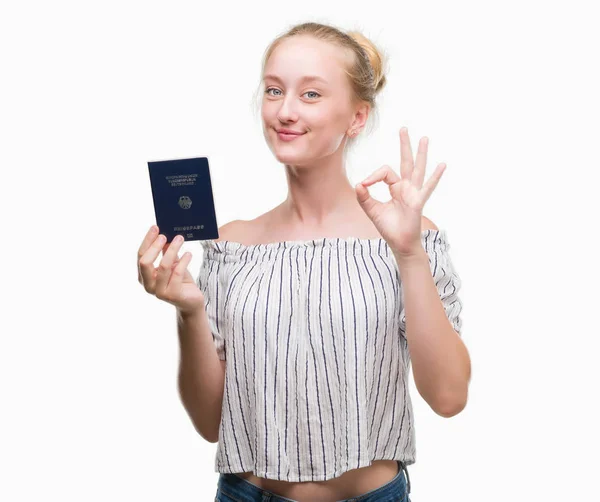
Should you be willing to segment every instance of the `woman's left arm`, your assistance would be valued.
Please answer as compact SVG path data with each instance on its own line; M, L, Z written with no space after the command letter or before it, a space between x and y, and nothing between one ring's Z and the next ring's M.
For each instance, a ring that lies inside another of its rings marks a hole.
M423 250L411 256L402 256L394 253L398 266L403 289L403 300L406 322L406 334L413 370L415 384L420 394L435 412L444 417L451 417L463 410L467 403L468 386L471 376L471 366L469 354L461 338L454 329L448 318L432 276L427 253Z
M424 183L429 140L424 136L419 142L416 160L413 156L407 128L403 126L400 130L400 175L388 165L382 166L355 187L358 202L391 248L396 259L403 284L407 339L412 362L415 382L419 392L437 414L446 417L456 415L465 407L470 376L470 359L466 348L448 318L429 266L428 255L422 244L423 207L436 187L446 168L446 163L440 163L431 177ZM388 185L391 199L384 203L370 196L368 187L382 181ZM438 229L428 220L433 228Z

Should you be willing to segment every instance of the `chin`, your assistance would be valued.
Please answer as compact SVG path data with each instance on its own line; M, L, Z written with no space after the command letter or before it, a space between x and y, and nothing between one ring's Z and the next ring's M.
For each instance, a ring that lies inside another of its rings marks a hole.
M272 150L273 154L278 161L283 164L287 164L300 165L308 162L308 160L303 151L293 152L283 152L276 148Z
M282 163L287 164L297 164L300 162L306 161L305 157L301 155L286 154L282 154L275 152L274 155L277 160Z
M270 150L272 151L275 156L280 156L293 157L302 156L306 151L306 149L298 148L294 146L286 144L282 142L280 143L269 143Z

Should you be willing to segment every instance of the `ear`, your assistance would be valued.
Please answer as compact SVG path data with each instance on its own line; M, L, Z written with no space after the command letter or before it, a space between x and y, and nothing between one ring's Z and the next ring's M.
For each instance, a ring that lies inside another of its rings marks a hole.
M348 132L353 131L358 132L363 129L367 121L370 111L370 105L367 103L361 103L356 109L354 115L353 120Z

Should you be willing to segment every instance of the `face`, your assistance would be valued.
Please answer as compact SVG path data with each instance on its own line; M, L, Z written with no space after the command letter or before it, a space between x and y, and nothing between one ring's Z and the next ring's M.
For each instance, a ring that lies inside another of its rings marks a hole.
M269 147L279 161L286 164L301 165L332 154L339 148L354 120L355 110L351 105L351 88L343 67L349 63L347 54L340 48L319 40L304 36L297 36L286 40L277 47L266 64L264 74L264 93L262 98L261 113L264 135ZM293 136L282 136L277 131L283 127L302 134ZM307 76L317 76L323 80L306 80Z

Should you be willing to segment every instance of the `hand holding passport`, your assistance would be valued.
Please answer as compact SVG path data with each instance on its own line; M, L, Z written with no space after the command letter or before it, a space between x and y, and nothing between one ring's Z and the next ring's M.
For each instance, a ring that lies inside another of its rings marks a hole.
M157 225L169 244L176 235L182 235L185 241L214 239L219 237L208 161L207 157L190 158L156 161L148 161L148 166Z

